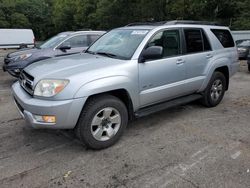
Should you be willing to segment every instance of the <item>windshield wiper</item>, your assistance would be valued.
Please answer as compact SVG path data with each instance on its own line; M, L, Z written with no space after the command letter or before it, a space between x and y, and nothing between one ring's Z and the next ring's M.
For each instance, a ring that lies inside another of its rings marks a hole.
M95 52L86 50L85 53L87 53L95 55L96 53Z
M116 55L111 53L103 52L97 52L94 54L101 55L113 58L118 56Z
M100 55L112 58L122 59L127 60L127 58L120 56L110 53L106 52L98 52L88 51L88 50L84 52L87 53L94 55Z

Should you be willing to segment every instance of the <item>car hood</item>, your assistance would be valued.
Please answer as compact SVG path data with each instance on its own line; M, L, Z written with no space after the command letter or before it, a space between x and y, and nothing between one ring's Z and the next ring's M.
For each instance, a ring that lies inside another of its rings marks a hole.
M36 55L41 54L45 54L53 50L54 49L43 49L34 48L30 49L24 49L13 52L8 54L7 57L9 58L22 55L25 54L30 54L38 56Z
M97 77L101 77L107 74L111 74L115 67L119 66L125 63L127 61L97 55L93 55L85 53L80 54L72 55L62 57L58 57L46 60L41 61L37 63L32 64L26 68L25 67L25 71L36 79L34 81L35 83L41 79L77 79L81 77L81 79L93 79ZM83 73L88 73L87 75Z

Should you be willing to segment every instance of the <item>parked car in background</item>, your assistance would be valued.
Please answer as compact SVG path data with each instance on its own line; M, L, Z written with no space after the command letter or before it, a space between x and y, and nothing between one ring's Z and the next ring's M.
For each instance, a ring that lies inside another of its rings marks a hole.
M0 29L0 48L4 49L13 48L30 48L34 47L35 42L35 38L32 30L30 29Z
M250 51L247 57L248 70L250 73Z
M248 40L244 40L237 44L237 49L239 57L239 59L244 60L246 60L250 50L250 39L246 39Z
M38 61L50 58L59 56L63 56L72 54L79 53L87 49L89 45L98 39L102 35L106 32L102 31L80 31L78 32L64 32L57 35L48 40L39 47L31 49L26 49L17 51L9 54L5 57L4 61L3 70L8 72L13 76L18 77L22 69L31 64Z
M63 57L54 58L30 65L21 72L19 81L13 84L12 89L14 98L21 115L27 120L27 124L35 128L68 129L74 129L77 137L88 147L95 149L102 149L108 147L117 142L123 133L129 121L136 117L141 117L171 107L200 99L205 106L214 107L220 103L229 86L229 78L237 72L239 65L236 47L228 27L201 22L187 21L175 21L171 22L132 25L112 30L98 40L84 53Z

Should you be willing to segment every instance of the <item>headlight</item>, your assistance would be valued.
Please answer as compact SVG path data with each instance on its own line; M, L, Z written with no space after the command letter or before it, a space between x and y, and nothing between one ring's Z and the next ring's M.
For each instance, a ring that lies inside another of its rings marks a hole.
M32 54L25 54L18 56L12 58L16 61L24 60L32 56Z
M40 80L36 86L34 91L34 95L38 96L47 97L51 97L61 92L66 86L69 82L68 80Z
M242 52L246 52L248 50L245 48L238 48L238 51Z

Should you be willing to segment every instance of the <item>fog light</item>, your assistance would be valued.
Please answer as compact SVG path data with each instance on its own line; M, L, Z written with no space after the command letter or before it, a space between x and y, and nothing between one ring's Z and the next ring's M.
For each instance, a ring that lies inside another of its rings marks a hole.
M46 116L34 115L34 117L37 122L50 123L56 123L56 117L54 116Z

